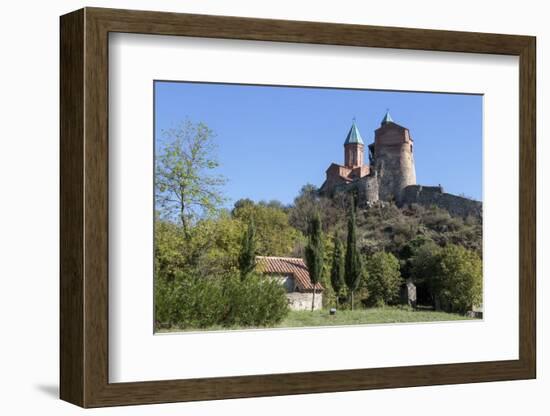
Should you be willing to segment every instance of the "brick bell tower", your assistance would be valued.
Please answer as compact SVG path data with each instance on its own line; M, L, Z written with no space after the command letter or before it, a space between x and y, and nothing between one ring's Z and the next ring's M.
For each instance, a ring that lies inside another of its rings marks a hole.
M345 167L353 169L353 168L362 167L364 163L364 144L361 136L357 127L354 118L352 125L344 143Z

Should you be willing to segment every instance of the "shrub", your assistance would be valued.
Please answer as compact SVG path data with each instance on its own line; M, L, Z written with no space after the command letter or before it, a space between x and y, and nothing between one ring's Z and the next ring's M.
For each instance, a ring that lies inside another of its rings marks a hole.
M154 301L155 323L156 327L171 327L176 322L176 318L174 314L173 305L177 304L174 298L175 293L173 281L168 282L166 278L155 277L154 288Z
M436 258L437 260L433 286L436 296L440 301L443 308L452 312L464 313L471 309L474 305L482 303L482 262L480 258L476 253L461 246L455 245L449 245L441 250Z
M373 255L367 262L368 277L366 283L369 295L368 302L371 305L381 306L388 303L395 303L399 297L399 292L402 281L400 273L400 268L398 259L392 253L378 252Z
M412 259L412 275L416 284L426 288L433 303L439 304L440 308L450 312L466 313L473 305L481 303L482 299L482 261L478 254L461 246L450 244L442 249L432 242L420 246Z
M225 303L223 296L223 287L220 279L213 279L201 278L179 274L174 281L166 281L162 278L157 278L155 286L155 320L159 326L178 326L184 328L203 328L216 325L224 313Z
M288 303L284 289L278 281L252 274L242 282L239 275L235 274L224 278L210 278L180 275L173 281L168 281L162 278L157 278L155 282L155 320L158 328L175 326L184 329L197 328L247 326L271 326L281 321L288 314Z
M267 278L264 276L252 274L243 281L233 278L229 279L225 284L225 297L227 310L220 323L225 327L238 326L251 326L258 327L272 326L280 322L288 314L289 308L285 290L281 284L276 280Z

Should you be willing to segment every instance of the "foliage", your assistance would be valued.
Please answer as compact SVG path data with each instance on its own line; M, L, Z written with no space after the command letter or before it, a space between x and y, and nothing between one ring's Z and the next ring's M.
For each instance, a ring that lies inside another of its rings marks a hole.
M177 272L185 268L188 263L188 258L185 254L187 250L187 243L185 239L181 238L182 233L181 227L176 224L166 221L156 220L154 228L154 246L155 268L156 275L162 275L165 279L172 280Z
M170 281L157 277L155 281L155 319L157 328L177 326L195 328L205 328L217 324L224 315L226 304L224 296L222 279L207 279L194 276L189 276L179 273L175 280Z
M435 257L435 269L433 277L433 285L436 296L439 300L443 309L453 312L464 313L471 309L475 305L479 305L482 300L482 262L479 256L474 252L463 247L455 245L449 245L440 251Z
M323 231L335 230L340 228L345 223L346 217L346 208L349 204L349 198L347 194L343 193L333 198L328 198L320 196L317 187L311 184L307 184L302 187L298 196L294 199L294 203L289 209L289 223L303 234L307 234L310 221L314 215L319 214L323 225Z
M242 235L245 229L244 224L239 220L233 219L226 213L222 212L218 217L201 220L189 230L188 238L183 237L182 226L163 220L156 220L155 225L155 261L156 273L162 277L171 280L178 271L184 270L202 276L220 275L235 272L238 268L238 256L240 251Z
M216 218L211 218L199 221L196 226L191 229L189 238L187 255L190 261L190 267L195 271L197 275L205 276L220 275L226 273L231 273L238 269L238 256L240 249L240 242L245 225L241 222L232 218L225 213Z
M357 221L360 232L358 236L358 243L362 253L371 255L379 251L390 252L402 259L401 250L410 242L419 238L427 239L442 247L448 244L456 244L475 251L481 255L482 249L482 223L480 218L470 217L465 219L451 216L446 210L435 207L426 208L415 204L401 208L397 207L393 204L383 202L364 208L358 212Z
M356 233L356 228L355 209L353 203L351 206L348 222L348 228L346 252L345 258L344 277L345 283L351 294L351 304L353 310L354 297L354 292L358 289L364 274L361 257L357 248Z
M335 293L337 301L341 290L345 285L344 276L345 265L344 264L344 249L341 240L335 237L334 249L332 258L332 262L330 278L331 285Z
M418 302L421 303L435 304L436 290L434 277L437 269L437 264L441 247L436 244L433 240L426 240L424 243L412 248L409 261L410 267L410 276L417 287Z
M314 310L315 300L315 286L321 279L323 271L324 259L324 254L323 241L321 227L321 221L319 215L315 214L310 222L310 230L308 239L308 243L305 249L305 262L308 269L310 280L313 286L312 307L312 311Z
M371 256L367 262L368 278L366 282L369 295L369 303L373 305L380 306L388 304L396 303L399 297L399 292L402 281L400 271L399 260L392 253L379 252Z
M213 214L224 200L218 188L226 181L222 176L208 174L219 165L214 155L215 145L213 141L214 133L203 123L195 124L188 120L179 126L164 131L164 139L159 146L156 161L155 183L156 189L155 196L158 210L168 219L178 220L184 233L188 237L189 229L194 219L204 214Z
M244 223L254 222L256 234L256 247L258 255L271 256L288 256L292 254L295 247L303 241L303 235L289 224L288 219L288 214L283 209L272 202L268 203L259 203L257 204L250 200L238 200L232 212L233 218L238 219Z
M241 245L241 250L239 254L238 262L242 281L249 274L254 270L256 263L255 258L256 254L255 235L255 227L253 222L250 222L247 227L246 231L243 235Z
M241 281L240 276L236 274L222 279L218 278L208 278L179 274L175 280L169 281L156 277L155 282L155 316L157 329L175 327L183 329L200 329L218 326L228 328L236 326L251 327L273 326L282 320L288 314L288 303L284 289L280 283L262 276L251 274L245 281Z
M282 285L275 279L269 279L268 277L255 274L250 274L243 283L237 279L230 279L226 287L225 297L228 307L222 323L225 327L241 326L246 327L259 327L274 326L286 317L289 310L286 292Z

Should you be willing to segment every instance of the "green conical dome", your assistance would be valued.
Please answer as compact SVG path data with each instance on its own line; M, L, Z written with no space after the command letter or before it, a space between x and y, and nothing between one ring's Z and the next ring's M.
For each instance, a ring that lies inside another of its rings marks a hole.
M362 138L358 129L355 122L354 120L345 141L344 145L351 144L364 144Z
M387 110L383 119L381 123L381 125L383 125L387 124L391 122L393 122L393 120L389 112L389 110Z

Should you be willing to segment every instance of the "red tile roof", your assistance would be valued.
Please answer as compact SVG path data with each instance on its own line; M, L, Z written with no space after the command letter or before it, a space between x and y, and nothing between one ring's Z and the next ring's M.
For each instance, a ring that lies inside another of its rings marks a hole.
M293 275L298 290L302 292L309 292L313 290L313 286L310 280L308 269L303 259L290 257L280 257L256 256L257 266L257 270L263 273L270 274L278 274ZM320 292L323 291L323 286L318 282L315 286L315 290Z

